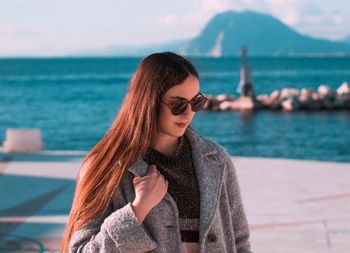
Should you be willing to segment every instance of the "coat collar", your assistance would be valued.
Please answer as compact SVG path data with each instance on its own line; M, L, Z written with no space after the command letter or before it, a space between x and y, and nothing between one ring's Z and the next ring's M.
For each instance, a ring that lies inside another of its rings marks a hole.
M224 175L225 163L225 159L222 159L222 155L219 149L212 143L199 135L189 126L184 133L188 138L191 144L192 156L199 186L200 196L200 230L199 239L200 247L204 246L205 239L213 219L220 195ZM140 157L128 170L137 176L145 176L148 171L148 164ZM166 199L173 204L178 213L175 202L168 192L165 196Z
M185 134L188 138L190 142L191 146L192 154L194 160L198 159L198 158L202 159L210 156L211 157L219 152L216 147L215 147L197 133L190 127L187 127L186 131L185 129ZM147 174L148 170L148 165L141 156L127 169L134 174L134 175L143 177Z

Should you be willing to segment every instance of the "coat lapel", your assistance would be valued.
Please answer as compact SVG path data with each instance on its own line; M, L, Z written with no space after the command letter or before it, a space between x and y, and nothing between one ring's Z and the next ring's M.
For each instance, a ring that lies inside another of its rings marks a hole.
M195 170L197 175L200 192L200 228L199 241L200 245L203 245L205 238L213 219L215 211L219 202L224 172L224 168L225 164L217 148L216 148L193 130L194 129L188 128L188 135L192 148L192 154Z
M220 198L220 192L222 184L225 164L217 148L216 148L193 130L190 126L185 130L185 134L188 138L190 142L192 151L192 157L198 181L200 194L200 226L199 243L202 244L212 222L217 205ZM140 157L129 169L129 171L138 176L145 176L148 171L148 164ZM171 202L178 213L175 202L168 192L164 197Z

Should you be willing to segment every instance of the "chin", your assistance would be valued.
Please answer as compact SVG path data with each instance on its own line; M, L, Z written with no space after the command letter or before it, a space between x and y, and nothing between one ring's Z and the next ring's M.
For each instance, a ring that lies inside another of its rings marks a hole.
M173 136L180 137L184 134L185 131L183 130L178 130L177 132L173 134Z
M163 131L162 132L170 136L176 137L180 137L183 136L188 126L187 124L187 126L182 128L175 126L168 126L167 128L163 128Z
M176 129L172 131L171 131L170 135L174 136L175 137L180 137L184 135L186 128L182 129Z

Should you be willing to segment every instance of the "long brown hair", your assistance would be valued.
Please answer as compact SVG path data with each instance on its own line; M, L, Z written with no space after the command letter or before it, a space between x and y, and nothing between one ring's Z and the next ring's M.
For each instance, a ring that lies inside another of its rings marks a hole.
M157 119L159 112L160 100L169 88L173 86L181 83L191 74L199 78L196 70L189 60L172 52L164 52L151 54L143 59L136 70L129 83L128 89L120 108L116 118L107 132L95 146L91 149L83 160L77 177L76 186L73 203L66 226L61 247L62 252L68 252L69 242L73 233L101 214L107 206L116 187L119 183L125 171L137 160L140 155L144 155L148 148L155 144L152 142L156 139L157 127ZM79 177L84 166L84 177Z

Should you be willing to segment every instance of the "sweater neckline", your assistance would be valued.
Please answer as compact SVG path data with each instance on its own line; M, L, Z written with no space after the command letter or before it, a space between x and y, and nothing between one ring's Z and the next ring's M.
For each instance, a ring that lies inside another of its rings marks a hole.
M179 139L179 144L178 148L174 154L170 155L166 154L157 150L153 148L149 148L145 155L144 154L144 159L150 163L154 163L161 166L166 167L180 168L188 165L191 161L191 149L190 144L186 136L182 135Z

